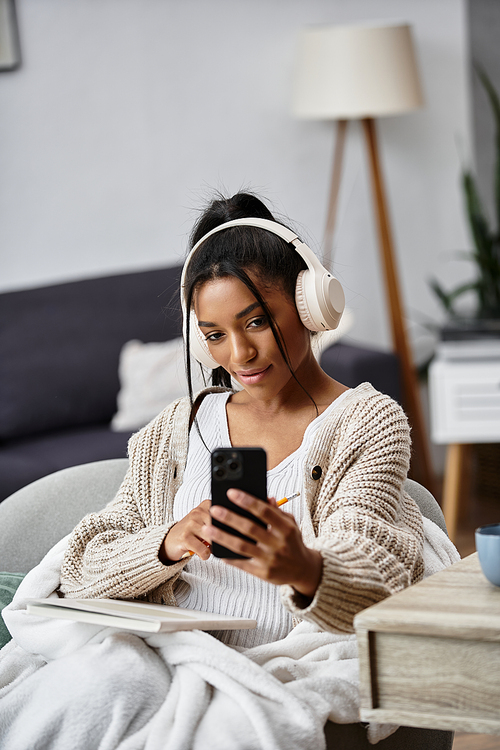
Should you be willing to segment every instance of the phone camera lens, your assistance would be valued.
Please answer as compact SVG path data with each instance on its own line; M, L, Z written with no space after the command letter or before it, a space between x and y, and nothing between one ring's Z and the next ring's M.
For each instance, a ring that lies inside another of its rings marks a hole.
M225 457L223 454L219 453L214 455L214 462L218 464L222 464L224 462L225 458Z
M214 473L217 478L220 479L224 478L226 473L224 469L225 468L220 467L216 469Z
M229 465L229 469L232 471L237 471L239 467L239 463L236 461L231 461Z

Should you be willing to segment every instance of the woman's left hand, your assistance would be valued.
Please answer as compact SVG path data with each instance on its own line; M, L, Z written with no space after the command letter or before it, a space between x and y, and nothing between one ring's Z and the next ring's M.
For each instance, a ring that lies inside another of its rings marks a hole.
M266 503L240 490L230 489L227 493L228 498L235 504L250 512L266 524L266 528L221 506L211 506L210 511L211 516L254 540L255 544L223 531L214 525L203 527L203 534L208 538L249 559L225 559L226 563L234 566L276 585L290 584L297 592L312 600L320 581L322 570L322 558L319 552L305 546L298 526L292 515L284 512L277 507L276 501L272 498Z

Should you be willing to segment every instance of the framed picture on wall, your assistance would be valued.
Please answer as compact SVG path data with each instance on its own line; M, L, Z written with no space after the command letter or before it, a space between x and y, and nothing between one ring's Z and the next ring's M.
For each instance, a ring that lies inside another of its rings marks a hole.
M15 69L20 65L21 59L17 19L15 4L15 0L0 0L0 71L6 71Z

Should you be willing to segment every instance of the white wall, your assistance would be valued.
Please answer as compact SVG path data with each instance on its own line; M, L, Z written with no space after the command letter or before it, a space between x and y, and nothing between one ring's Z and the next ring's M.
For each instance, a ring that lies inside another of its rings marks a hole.
M331 123L295 121L290 112L295 47L300 27L313 23L334 23L389 18L413 23L427 105L417 113L378 122L406 311L414 318L423 313L435 319L440 313L426 281L434 273L451 285L468 274L465 266L450 262L448 253L467 245L458 180L461 150L468 155L470 142L466 0L182 0L17 0L24 65L18 72L0 74L0 289L7 290L111 272L160 266L181 259L196 210L214 187L235 191L248 185L267 196L278 211L289 215L317 250L323 233L334 129ZM350 129L336 241L336 271L345 284L348 302L357 318L352 338L388 347L389 338L366 164L358 127Z

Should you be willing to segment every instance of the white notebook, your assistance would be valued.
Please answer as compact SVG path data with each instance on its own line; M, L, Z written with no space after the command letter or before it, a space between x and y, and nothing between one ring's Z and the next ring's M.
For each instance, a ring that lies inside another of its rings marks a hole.
M39 616L71 620L102 625L127 630L152 633L194 629L209 630L252 629L256 627L256 620L222 615L200 611L184 609L174 606L160 605L143 602L107 599L63 599L49 598L30 600L27 605L28 613Z

